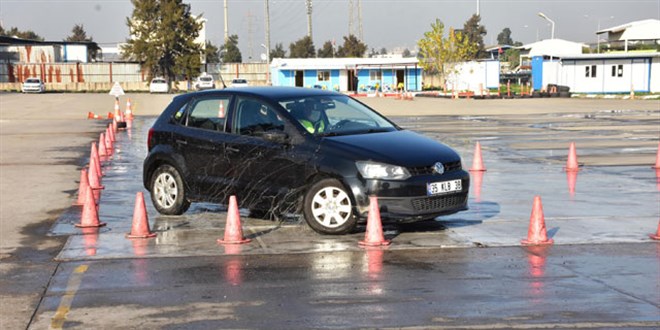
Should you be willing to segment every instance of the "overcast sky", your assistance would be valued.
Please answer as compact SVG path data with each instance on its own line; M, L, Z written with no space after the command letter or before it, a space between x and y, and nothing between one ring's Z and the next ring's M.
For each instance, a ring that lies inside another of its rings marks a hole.
M643 19L660 19L660 0L429 0L362 0L362 8L364 40L368 47L376 49L401 47L415 49L416 42L430 29L430 25L437 17L447 26L461 28L466 20L477 11L477 3L480 4L481 22L489 32L484 38L485 45L495 44L497 36L506 26L512 29L512 39L525 43L550 38L551 24L537 15L540 11L555 22L555 37L578 42L596 42L595 32L599 26L605 28ZM132 13L132 3L128 0L0 0L0 20L4 28L17 27L21 30L32 30L48 40L61 40L67 37L75 24L83 24L88 35L104 46L125 41L128 35L126 20ZM229 33L239 35L239 44L245 61L251 56L256 60L264 50L260 45L265 43L264 22L264 0L229 0ZM270 0L271 49L279 42L288 50L288 45L306 35L307 24L305 0ZM335 39L339 45L348 33L349 0L313 0L313 39L317 49L326 41ZM224 29L223 0L183 1L191 4L192 14L202 14L207 20L207 38L217 45L223 43Z

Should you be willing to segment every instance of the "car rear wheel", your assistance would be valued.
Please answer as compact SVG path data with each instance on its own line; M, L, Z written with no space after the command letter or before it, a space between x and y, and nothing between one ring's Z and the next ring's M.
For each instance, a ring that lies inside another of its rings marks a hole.
M161 165L153 172L150 186L151 190L151 198L154 206L159 213L167 215L179 215L184 213L190 206L190 202L186 199L183 181L178 171L173 167L169 165Z
M353 205L349 193L344 187L342 183L335 179L324 179L312 185L306 194L304 200L304 213L305 219L309 226L318 233L336 235L349 233L354 230L357 223L357 218L353 213Z

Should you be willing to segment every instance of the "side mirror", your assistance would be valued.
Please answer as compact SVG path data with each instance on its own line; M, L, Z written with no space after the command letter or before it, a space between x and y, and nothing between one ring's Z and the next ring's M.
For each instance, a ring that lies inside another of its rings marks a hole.
M263 133L262 137L267 141L280 144L286 143L289 139L289 135L284 132L276 130L270 130L272 131L267 131Z

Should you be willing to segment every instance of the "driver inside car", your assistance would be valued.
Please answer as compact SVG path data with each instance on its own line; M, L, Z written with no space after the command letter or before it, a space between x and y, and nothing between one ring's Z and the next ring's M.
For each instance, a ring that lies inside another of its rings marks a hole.
M319 133L323 132L325 128L325 124L322 118L322 112L318 103L314 102L305 102L302 107L298 109L294 115L299 121L304 128L310 133Z

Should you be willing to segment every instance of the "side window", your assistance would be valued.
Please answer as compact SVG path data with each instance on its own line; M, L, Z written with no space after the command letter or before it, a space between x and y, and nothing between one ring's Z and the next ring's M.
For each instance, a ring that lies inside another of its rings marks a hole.
M284 131L284 122L271 107L264 103L253 99L239 98L236 108L235 115L233 122L234 123L232 132L242 135L256 136L260 137L264 132L273 130Z
M215 98L199 100L193 103L190 110L187 123L187 126L197 128L216 131L224 131L225 119L229 99L225 97L226 98Z

